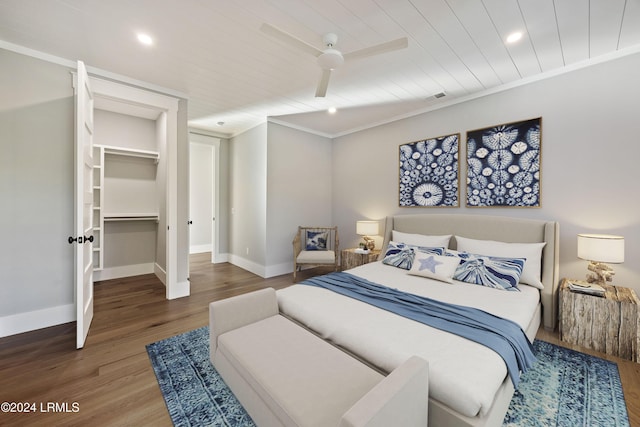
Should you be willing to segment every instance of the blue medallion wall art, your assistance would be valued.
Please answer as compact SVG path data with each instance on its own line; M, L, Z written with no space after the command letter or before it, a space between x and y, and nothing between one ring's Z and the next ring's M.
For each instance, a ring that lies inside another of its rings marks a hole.
M541 117L529 120L501 125L467 132L467 207L513 206L524 207L540 207L540 168L541 146Z
M460 133L400 145L399 198L399 206L404 207L459 207L459 195L458 158Z

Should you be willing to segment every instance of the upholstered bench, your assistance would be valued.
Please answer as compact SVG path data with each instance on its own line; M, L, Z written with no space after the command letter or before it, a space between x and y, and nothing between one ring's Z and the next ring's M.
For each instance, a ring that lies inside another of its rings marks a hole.
M387 376L383 375L295 323L279 314L275 291L270 288L210 303L210 356L212 363L258 426L316 426L320 427L339 426L426 426L428 402L428 363L419 357L412 357Z

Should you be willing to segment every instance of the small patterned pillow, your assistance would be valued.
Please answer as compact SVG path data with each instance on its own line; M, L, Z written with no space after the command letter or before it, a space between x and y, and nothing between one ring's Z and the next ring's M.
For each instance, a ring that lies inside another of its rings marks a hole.
M413 262L415 251L419 251L425 253L433 253L441 255L445 249L441 248L433 248L419 247L391 241L389 243L382 262L385 264L390 265L407 270L411 269Z
M323 251L327 250L328 231L312 231L306 230L306 251Z
M420 251L416 251L412 267L409 272L409 274L430 278L448 283L453 283L452 278L460 262L459 257L446 256L442 256L434 254L430 254Z
M524 267L525 259L519 258L509 258L493 257L468 253L459 253L460 263L457 268L453 278L457 280L503 290L512 291L520 291L517 287L521 273Z

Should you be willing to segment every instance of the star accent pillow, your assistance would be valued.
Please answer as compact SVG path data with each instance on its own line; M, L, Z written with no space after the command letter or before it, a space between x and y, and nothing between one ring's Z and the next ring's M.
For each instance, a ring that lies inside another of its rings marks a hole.
M416 251L413 263L409 272L409 274L430 278L448 283L453 283L453 276L460 262L460 258L447 256L443 256Z

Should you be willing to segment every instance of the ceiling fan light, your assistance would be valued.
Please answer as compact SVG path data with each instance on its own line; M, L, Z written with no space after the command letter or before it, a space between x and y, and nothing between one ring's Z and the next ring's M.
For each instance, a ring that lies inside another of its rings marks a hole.
M337 50L330 48L328 48L317 58L317 62L320 67L325 70L332 70L338 67L344 63L344 59L341 53Z

